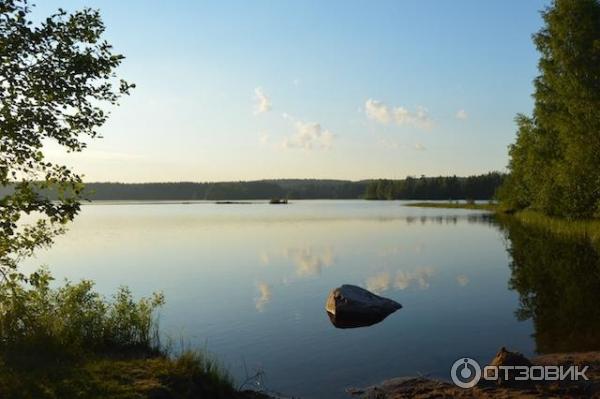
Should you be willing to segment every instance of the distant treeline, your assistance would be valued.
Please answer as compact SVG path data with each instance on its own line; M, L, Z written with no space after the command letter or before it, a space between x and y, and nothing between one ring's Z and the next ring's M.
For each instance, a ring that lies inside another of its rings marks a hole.
M136 184L114 183L86 183L86 197L93 200L209 200L213 201L222 200L254 200L278 198L303 199L355 199L363 197L368 181L356 182L339 180L293 179L286 180L272 180L229 182L199 183L146 183Z
M276 198L303 199L441 199L491 199L496 189L501 183L504 175L499 173L491 173L483 175L466 177L410 177L400 180L368 180L360 181L301 179L264 180L256 181L224 182L193 183L189 182L155 183L87 183L83 198L91 200L115 200L160 201L164 200L179 201L207 200L211 201L228 200L260 200ZM10 187L0 187L0 198L10 192Z
M505 175L498 172L494 172L486 174L466 177L449 176L429 177L422 176L420 178L408 177L402 180L381 180L371 181L367 186L365 198L370 199L390 200L395 199L436 200L449 200L462 199L485 200L493 198L497 189L502 183Z

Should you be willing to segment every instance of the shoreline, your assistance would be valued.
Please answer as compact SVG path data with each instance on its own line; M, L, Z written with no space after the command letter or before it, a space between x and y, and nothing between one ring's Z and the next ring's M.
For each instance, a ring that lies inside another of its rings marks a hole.
M600 250L600 218L576 219L569 219L546 215L537 211L528 209L517 211L506 209L497 204L460 203L442 202L419 202L404 205L411 207L434 208L459 209L480 210L490 212L499 217L511 217L528 226L544 230L559 237L571 239L583 239L588 240Z
M586 372L589 381L555 381L520 383L501 384L482 380L473 388L460 388L452 383L444 380L424 377L399 377L386 380L378 384L363 388L352 388L347 391L350 397L362 399L406 399L410 398L421 399L446 398L491 398L522 399L552 397L587 397L600 397L600 351L569 353L560 353L540 355L531 359L531 363L536 366L589 366Z

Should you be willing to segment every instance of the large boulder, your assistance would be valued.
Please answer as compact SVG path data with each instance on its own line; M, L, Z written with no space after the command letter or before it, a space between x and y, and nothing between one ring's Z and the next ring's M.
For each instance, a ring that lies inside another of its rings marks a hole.
M379 296L367 290L357 286L351 285L343 285L340 287L333 289L330 293L326 303L326 309L329 314L332 321L336 320L343 321L344 327L355 327L373 324L382 320L389 315L402 307L400 304L393 300Z

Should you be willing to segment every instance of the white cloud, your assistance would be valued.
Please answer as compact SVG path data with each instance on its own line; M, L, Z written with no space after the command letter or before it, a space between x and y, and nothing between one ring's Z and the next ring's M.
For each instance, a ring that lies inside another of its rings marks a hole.
M258 87L254 89L255 95L255 109L254 113L257 115L270 111L272 108L272 103L269 96L265 94L262 88Z
M387 105L379 101L371 99L368 99L365 104L365 110L367 117L376 121L380 123L387 124L390 120L390 111Z
M465 120L468 118L468 114L467 113L464 109L461 109L457 111L456 115L455 115L457 119L461 120Z
M259 139L261 144L264 145L268 144L270 137L268 133L265 132L261 134L260 139Z
M368 118L383 124L388 124L391 120L399 126L412 126L421 129L429 129L433 126L433 122L430 117L427 109L420 106L413 112L401 106L395 107L391 107L377 100L372 99L368 99L365 104L365 111Z
M401 145L396 141L392 139L385 138L381 138L378 140L378 144L386 148L391 149L396 149L401 148Z
M428 111L425 107L418 106L415 112L410 112L402 107L395 108L394 112L395 120L398 125L410 125L422 129L429 129L433 126L433 122L429 116Z
M426 148L423 144L419 143L415 143L414 148L414 149L418 151L422 151L426 150Z
M295 133L289 137L286 137L283 141L282 146L287 149L300 148L307 150L318 149L330 149L336 136L332 132L326 129L323 129L319 123L306 122L300 121L295 121L294 123ZM290 119L289 115L286 115L286 119Z

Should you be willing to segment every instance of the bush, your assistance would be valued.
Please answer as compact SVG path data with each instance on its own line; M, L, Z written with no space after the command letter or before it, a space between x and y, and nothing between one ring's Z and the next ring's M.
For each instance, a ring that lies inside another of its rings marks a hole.
M119 353L137 351L150 353L160 351L155 311L164 304L163 294L155 294L150 298L143 298L136 302L128 288L120 287L111 302L93 290L94 286L93 282L85 280L75 284L68 282L60 288L51 288L50 284L53 279L47 270L41 270L31 275L26 284L19 282L18 278L9 275L0 286L0 350L5 356L32 357L38 359L44 356L53 358L78 357L86 354L114 352Z

